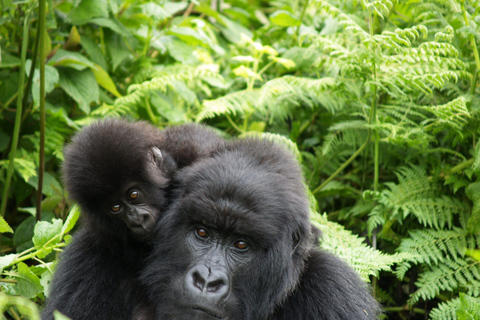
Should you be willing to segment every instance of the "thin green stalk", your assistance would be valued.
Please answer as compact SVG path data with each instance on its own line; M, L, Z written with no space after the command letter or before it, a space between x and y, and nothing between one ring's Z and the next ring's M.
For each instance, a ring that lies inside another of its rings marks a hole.
M25 90L25 92L22 105L26 107L28 99L33 83L33 81L34 73L37 61L40 37L38 35L35 39L34 50L32 56L32 61L29 76ZM38 2L36 1L33 3L35 4Z
M225 114L226 117L229 122L232 126L234 128L239 132L241 133L245 133L244 132L241 128L237 126L228 114Z
M299 30L301 26L301 21L302 23L305 14L310 2L310 0L306 0L305 6L303 7L302 12L300 18L300 25L298 26L297 27L295 31L294 39L297 39L299 34Z
M40 86L40 124L39 122L40 131L39 166L36 211L36 219L37 221L41 220L41 207L43 186L45 163L45 87L45 45L46 41L45 37L47 32L46 29L46 0L39 0L39 24L38 31L40 35L39 52Z
M4 216L5 213L11 178L13 174L15 157L16 152L18 143L20 129L22 113L22 103L24 90L25 74L25 67L26 55L28 43L29 24L30 20L29 18L34 4L33 4L26 13L24 21L23 38L22 44L20 72L19 84L18 88L17 97L17 107L14 128L10 152L9 155L9 164L8 168L1 202L0 207L0 215Z
M476 68L474 76L472 80L471 87L471 93L473 94L475 90L477 78L477 73L480 69L480 59L475 39L475 35L474 34L470 34L469 36L471 45L473 49L474 56L476 65ZM470 24L464 4L465 3L461 3L461 8L463 16L466 26L470 27Z
M463 162L452 168L448 171L448 174L453 174L463 170L469 167L473 164L475 159L473 158L468 160L464 162Z
M368 145L370 141L370 131L367 138L367 139L361 147L338 169L326 180L318 187L311 193L315 194L318 192L341 172L360 154Z
M145 102L147 114L148 114L152 123L156 124L158 120L154 114L149 102L149 97L145 97Z

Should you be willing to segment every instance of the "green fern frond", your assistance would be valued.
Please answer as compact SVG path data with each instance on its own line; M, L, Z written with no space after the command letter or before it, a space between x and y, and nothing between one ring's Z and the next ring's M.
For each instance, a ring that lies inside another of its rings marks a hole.
M243 114L246 113L253 112L252 104L254 103L254 100L258 94L258 89L250 91L244 90L235 92L224 96L214 100L204 100L202 109L197 116L197 123L205 119L225 114L231 114L235 115L237 113Z
M456 311L460 305L460 300L461 299L457 298L451 300L447 302L440 303L437 308L432 309L429 315L431 320L457 320Z
M469 296L463 293L460 293L460 305L456 312L459 319L462 320L480 320L480 299Z
M339 20L339 25L344 27L346 31L347 30L351 31L362 39L370 39L370 34L364 30L351 18L340 10L334 6L325 1L321 0L313 0L310 5L318 8L321 12L328 13Z
M437 106L427 106L422 108L436 116L436 119L428 119L422 122L422 125L426 126L430 126L435 125L439 123L448 125L460 131L467 122L467 118L471 117L467 107L467 102L464 97L460 97L451 101L446 104Z
M476 261L471 259L464 260L460 259L456 261L445 259L442 263L421 274L416 284L418 286L418 290L413 293L409 301L411 305L417 302L421 299L425 300L432 299L442 291L454 291L460 288L480 287L480 261Z
M116 100L114 105L134 105L142 103L142 100L151 92L157 91L164 92L168 89L172 89L181 95L185 92L184 84L189 87L199 86L202 81L207 81L210 83L223 82L223 78L218 73L219 69L218 65L209 65L206 64L194 67L185 65L176 65L152 72L152 79L139 84L131 85L128 89L128 94ZM190 100L189 98L190 94L187 95L186 101Z
M136 105L131 105L133 104L127 105L128 104L116 105L109 105L104 103L104 104L99 107L92 112L91 115L97 117L112 117L119 118L126 115L130 115L137 110Z
M332 78L312 79L289 76L285 76L266 82L260 89L238 91L224 96L214 100L204 100L202 108L197 117L198 121L224 114L240 114L249 113L254 110L266 114L267 112L274 117L283 117L285 114L285 106L279 102L283 99L288 101L290 105L295 105L300 101L312 104L311 100L314 99L321 101L324 106L334 109L338 107L338 102L334 101L335 96L325 95L322 93L336 85L336 81Z
M478 242L480 242L480 233L469 235L465 229L455 228L452 230L434 230L430 229L422 230L415 230L410 233L410 237L403 239L398 249L401 252L406 252L416 256L415 258L409 261L416 264L421 263L425 263L429 265L435 265L443 262L448 259L456 261L464 258L466 249L475 249ZM405 274L396 274L402 279Z
M341 225L327 220L326 214L322 215L314 212L311 217L313 224L320 228L323 234L321 246L326 250L333 253L341 258L356 270L366 282L370 275L378 276L379 271L386 270L391 270L392 265L401 262L406 259L411 258L408 254L399 254L389 255L373 249L364 243L364 239L353 235Z

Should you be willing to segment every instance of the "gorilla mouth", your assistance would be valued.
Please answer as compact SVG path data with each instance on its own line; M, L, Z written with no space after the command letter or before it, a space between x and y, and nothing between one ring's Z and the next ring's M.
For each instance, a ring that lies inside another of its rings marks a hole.
M212 317L216 318L217 319L226 319L226 317L221 315L213 310L204 307L198 306L193 306L192 309L200 311L205 313Z

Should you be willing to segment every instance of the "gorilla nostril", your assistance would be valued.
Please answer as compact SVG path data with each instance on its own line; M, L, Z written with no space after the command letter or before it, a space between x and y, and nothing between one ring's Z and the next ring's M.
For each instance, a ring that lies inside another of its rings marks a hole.
M226 284L223 279L219 279L208 283L207 286L207 292L211 292L213 293L218 291Z
M193 285L201 291L203 291L203 290L205 286L205 281L201 275L197 272L194 272L192 275Z

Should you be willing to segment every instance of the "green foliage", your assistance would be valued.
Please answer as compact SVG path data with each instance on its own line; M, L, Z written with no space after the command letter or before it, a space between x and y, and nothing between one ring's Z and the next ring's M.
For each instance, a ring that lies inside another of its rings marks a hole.
M480 290L480 192L479 93L477 84L480 67L478 15L479 1L441 0L361 0L263 1L223 0L213 7L211 1L129 1L55 0L48 3L46 49L46 114L45 175L42 194L38 196L40 94L40 75L35 42L39 35L36 1L2 1L0 36L0 187L5 193L6 214L0 218L2 279L0 305L9 318L20 314L35 320L36 308L26 298L43 305L58 253L68 242L80 212L66 201L59 171L63 157L62 149L73 133L88 123L106 117L125 117L147 120L161 128L177 123L202 122L217 129L226 136L260 136L285 145L301 162L313 213L312 220L323 232L322 247L343 257L365 280L370 279L384 304L387 317L406 318L412 313L427 312L430 319L477 319ZM35 222L35 203L42 196L42 221ZM17 144L13 125L20 127ZM17 119L15 103L23 108ZM13 144L17 150L9 157ZM354 234L368 235L367 240Z

